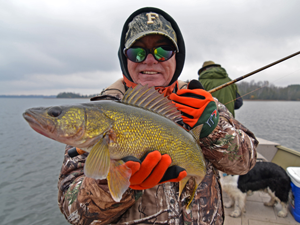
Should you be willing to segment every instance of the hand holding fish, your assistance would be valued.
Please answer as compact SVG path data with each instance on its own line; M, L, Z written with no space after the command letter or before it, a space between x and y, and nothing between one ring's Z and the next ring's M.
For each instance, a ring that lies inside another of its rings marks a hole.
M109 190L112 197L116 202L120 202L123 194L131 185L139 186L146 188L165 181L174 182L179 182L179 192L178 197L180 197L184 187L190 178L194 180L196 184L189 201L186 205L187 209L194 197L197 186L200 184L206 173L205 163L201 148L198 144L202 126L197 126L188 132L175 122L181 120L181 114L168 98L157 92L153 87L149 89L147 86L138 85L134 88L129 88L120 102L108 100L91 103L86 103L77 105L57 106L46 108L36 108L28 109L23 115L31 127L37 132L49 138L75 147L89 153L86 159L84 167L84 174L88 177L101 180L107 179ZM133 176L132 169L122 160L129 155L141 160L140 168L135 169L137 175ZM150 151L155 151L159 152L157 163L153 165L153 161L147 157L143 160L143 156ZM141 182L133 183L134 177L143 178ZM146 179L150 173L154 179ZM149 170L144 175L142 170Z
M139 159L133 156L125 156L122 160L129 169L131 169L130 186L131 189L140 190L148 189L160 184L167 182L178 182L188 175L185 169L181 167L176 165L170 166L172 162L171 157L167 154L161 154L158 150L146 153L141 159ZM71 158L82 154L86 152L78 148L74 147L68 150L68 154Z
M179 166L175 165L168 167L171 165L172 161L171 157L167 154L161 154L158 150L147 153L140 160L133 156L127 156L122 159L125 163L127 167L131 169L132 174L130 180L130 188L137 190L141 190L151 188L159 184L166 182L178 182L188 175L185 169Z
M202 138L207 136L214 130L217 125L219 119L219 115L218 113L216 104L211 94L203 89L201 83L197 80L192 80L188 85L188 89L184 89L178 90L177 94L173 93L170 95L170 99L174 102L176 106L182 113L182 117L183 121L187 124L192 128L193 128L203 123L203 127L200 136Z

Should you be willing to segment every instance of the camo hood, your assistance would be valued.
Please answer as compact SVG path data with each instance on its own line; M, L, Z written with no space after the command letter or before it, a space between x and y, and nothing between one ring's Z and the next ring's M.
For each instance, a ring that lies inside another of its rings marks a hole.
M127 64L127 58L123 53L123 49L128 46L128 31L130 22L132 22L135 17L143 13L156 13L160 15L168 22L169 22L172 28L175 33L175 35L170 32L169 30L164 33L158 30L157 33L163 35L168 36L173 42L178 49L180 51L176 53L176 69L174 73L173 77L169 84L169 86L173 84L179 77L182 71L184 65L185 57L185 47L183 38L180 30L177 24L173 18L161 9L150 7L146 7L138 10L131 14L126 21L123 28L121 35L120 46L118 51L118 55L120 64L123 74L129 81L133 82L128 71ZM146 35L151 33L148 32ZM139 36L142 37L143 35Z

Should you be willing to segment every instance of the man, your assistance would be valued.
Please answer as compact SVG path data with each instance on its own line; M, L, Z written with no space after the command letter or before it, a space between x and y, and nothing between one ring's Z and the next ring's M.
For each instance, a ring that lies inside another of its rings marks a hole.
M124 193L120 202L115 202L110 195L106 180L97 180L86 177L83 173L83 167L87 154L76 156L72 158L67 154L72 147L67 145L65 157L58 183L59 193L58 200L61 211L69 222L73 224L182 224L190 223L197 224L222 224L224 220L224 215L221 190L216 169L220 169L229 174L245 174L254 166L256 158L256 147L258 143L253 134L231 116L227 109L202 88L198 81L192 81L188 84L177 80L183 68L185 53L184 41L178 26L171 16L158 8L143 8L134 12L126 21L122 32L120 46L118 54L123 76L104 91L101 96L93 99L121 99L128 88L139 84L152 86L173 101L182 113L183 126L188 129L204 124L200 136L201 147L205 158L207 172L203 180L197 189L189 211L185 209L185 204L189 199L189 194L195 185L193 179L189 180L179 200L178 197L178 182L186 176L184 168L176 167L169 167L172 159L166 154L162 155L157 151L151 151L141 159L130 157L122 158L126 165L133 170L130 180L130 188Z
M222 65L216 64L212 61L205 61L203 64L202 68L200 68L198 72L199 78L199 80L203 86L205 90L209 91L210 90L221 85L230 81L231 81L225 69L220 66ZM234 110L238 109L242 106L243 102L243 100L240 96L236 84L232 84L213 93L212 92L212 96L217 98L219 102L220 102L226 106L233 116L235 118L235 114Z

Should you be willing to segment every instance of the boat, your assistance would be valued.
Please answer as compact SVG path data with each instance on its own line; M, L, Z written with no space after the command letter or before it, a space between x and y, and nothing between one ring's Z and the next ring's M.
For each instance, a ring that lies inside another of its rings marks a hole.
M290 210L287 217L283 218L277 216L277 213L280 209L281 205L276 203L275 207L267 207L262 203L269 201L270 198L268 194L260 192L254 192L252 196L247 196L246 207L245 205L246 212L242 213L241 217L235 218L228 216L232 212L233 208L224 208L225 212L225 218L224 225L279 225L299 225L300 223L296 221L296 220ZM259 142L257 149L257 159L261 161L269 161L275 163L279 165L286 170L289 167L300 167L300 152L288 148L280 145L280 144L260 138L257 138ZM228 197L224 191L223 193L223 200L224 202L228 201Z

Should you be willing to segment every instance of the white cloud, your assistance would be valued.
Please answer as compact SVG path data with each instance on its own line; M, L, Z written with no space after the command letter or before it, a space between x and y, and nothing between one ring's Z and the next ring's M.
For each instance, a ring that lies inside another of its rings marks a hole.
M44 94L51 93L56 94L60 91L70 91L85 94L93 93L97 88L93 85L106 83L99 79L100 74L115 74L106 84L112 83L112 78L118 79L121 74L117 54L121 30L126 19L133 11L145 6L143 2L136 0L121 1L73 0L48 1L44 0L12 0L0 2L0 24L1 28L0 45L0 94ZM150 5L163 9L176 20L183 34L186 46L186 64L180 79L197 79L197 72L205 60L212 60L222 65L233 79L243 75L300 50L300 31L298 27L300 2L296 0L282 1L283 0L248 1L230 0L226 1L220 0L188 0L183 2L178 0L153 0ZM248 80L268 80L278 86L285 86L291 84L300 84L299 77L299 56L295 57L246 79Z
M109 72L105 71L93 71L89 72L85 72L59 75L57 74L39 74L27 75L22 79L18 80L8 81L1 82L0 89L5 90L5 93L10 94L37 94L52 95L56 95L61 92L70 92L79 93L83 95L87 95L100 93L102 89L107 87L113 82L121 77L121 73L118 71L113 71Z

